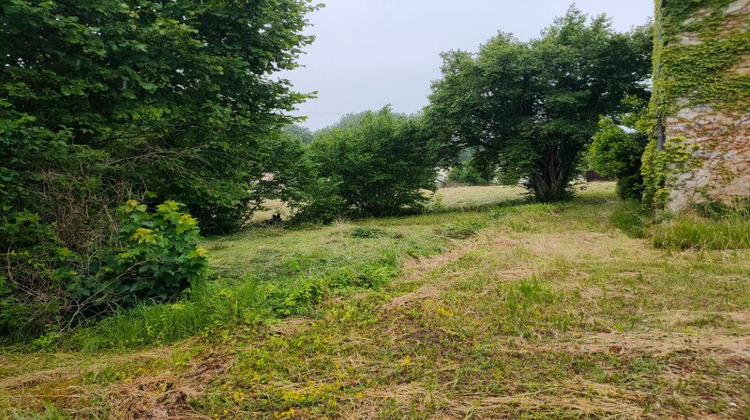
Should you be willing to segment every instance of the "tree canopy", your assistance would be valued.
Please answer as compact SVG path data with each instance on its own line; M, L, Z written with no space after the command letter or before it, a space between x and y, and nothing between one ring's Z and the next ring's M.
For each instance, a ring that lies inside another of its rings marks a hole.
M347 210L352 209L358 213L378 216L395 214L408 208L417 208L427 200L422 190L431 190L435 188L437 157L433 143L421 125L420 120L394 113L387 107L377 112L370 111L346 117L341 127L321 131L311 146L311 157L318 167L319 176L336 186L332 193L342 198Z
M182 202L204 231L221 232L237 228L248 218L259 189L253 188L280 155L274 142L278 131L294 120L286 114L307 96L293 91L289 82L274 74L295 68L299 54L313 39L303 34L307 13L315 8L308 0L173 0L7 0L0 3L0 271L0 330L14 326L16 321L43 323L82 312L82 304L121 274L111 258L132 242L140 246L152 237L119 238L122 225L117 209L133 198L145 204L143 225L135 229L157 229L155 212L160 202ZM185 246L173 247L167 257L181 262L196 242L191 239ZM163 223L192 220L188 214L179 215L177 204ZM170 241L178 241L188 227L179 225ZM185 286L185 278L173 282Z
M453 51L443 54L442 79L434 83L426 113L429 126L442 145L446 156L455 156L460 150L476 147L475 163L487 166L499 165L506 178L522 179L537 198L544 201L558 200L568 196L571 181L576 177L582 153L590 143L600 116L614 114L623 109L622 100L629 95L647 97L649 92L643 81L647 79L651 68L651 33L648 27L637 28L628 33L616 33L605 16L591 18L572 7L565 16L559 18L536 39L523 43L509 34L501 33L483 45L477 54L461 51Z

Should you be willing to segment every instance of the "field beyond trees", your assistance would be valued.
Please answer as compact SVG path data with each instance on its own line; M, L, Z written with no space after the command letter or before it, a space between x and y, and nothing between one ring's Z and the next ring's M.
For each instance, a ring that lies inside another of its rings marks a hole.
M399 418L604 417L750 417L750 250L655 249L653 237L663 246L680 233L679 223L650 226L637 205L617 200L611 183L590 184L571 201L552 205L526 202L517 189L505 187L470 187L440 190L443 202L428 204L425 215L335 223L327 227L259 228L204 242L214 271L225 279L179 303L145 306L120 315L124 329L115 320L62 337L44 336L29 346L6 348L0 358L0 418L310 418Z

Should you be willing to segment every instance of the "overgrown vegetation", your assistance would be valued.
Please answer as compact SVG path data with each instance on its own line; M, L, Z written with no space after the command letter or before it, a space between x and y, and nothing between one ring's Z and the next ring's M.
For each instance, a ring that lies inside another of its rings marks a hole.
M625 101L627 105L631 107L630 112L614 117L603 117L599 122L599 130L594 136L588 155L589 161L593 168L602 175L606 177L617 179L617 193L620 198L627 200L641 200L643 195L644 187L642 171L642 157L649 142L649 136L644 127L647 123L645 113L647 108L645 100L632 97Z
M119 225L118 208L131 198L143 202L151 210L167 200L183 203L205 232L226 232L240 227L250 215L259 193L270 190L256 188L268 170L283 167L278 156L293 157L294 153L279 153L278 130L293 120L284 114L307 97L291 90L288 82L268 77L273 73L294 68L301 49L313 40L301 33L307 23L305 15L316 7L307 1L283 0L268 2L127 1L109 0L86 2L67 0L43 1L9 0L0 4L0 37L2 45L0 76L0 294L3 322L2 333L26 334L73 323L97 297L94 314L119 303L102 301L102 293L114 279L102 274L111 269L117 279L120 263L110 263L108 255L120 247L119 236L130 234ZM161 295L173 280L166 279L152 266L142 277L154 280L154 290L133 295L141 296ZM176 239L186 232L177 232L160 252L175 252L159 260L182 258L185 244ZM270 162L266 153L271 148L276 161Z
M292 418L353 417L410 418L532 416L561 417L694 417L714 415L740 418L748 414L746 339L748 333L748 250L667 252L652 248L649 241L630 238L616 228L614 212L623 211L610 183L594 185L568 204L513 204L483 211L382 219L303 230L260 229L206 241L214 268L228 276L259 281L229 283L200 293L216 324L193 339L163 348L105 353L65 352L67 339L46 344L59 353L4 352L0 359L0 414L8 416L128 416L166 412L173 416L202 416L226 418ZM175 332L205 312L163 304L150 318L154 331ZM469 239L449 239L435 233L447 223L478 228ZM273 286L285 292L270 296L280 306L252 306L251 291ZM320 293L315 285L319 279L345 278L345 286ZM486 194L486 187L463 188L464 198ZM96 337L104 330L86 330L93 351ZM396 271L368 272L366 267L397 267ZM127 323L108 325L113 338ZM258 321L292 315L279 323ZM335 274L343 267L352 267L344 276ZM123 331L122 337L144 333Z
M204 247L214 258L215 271L227 280L194 284L188 295L178 301L160 305L149 302L120 312L89 328L81 329L68 336L56 336L55 340L42 342L45 348L91 351L107 349L124 349L165 344L198 335L209 336L220 333L224 334L241 325L258 327L279 318L309 315L322 300L363 290L379 289L389 283L399 273L404 259L425 256L440 252L448 245L447 238L465 238L475 234L484 224L469 215L458 217L455 226L447 230L439 215L425 216L405 225L397 224L390 228L364 225L339 224L328 230L313 227L290 231L278 228L268 228L248 231L228 237L208 240ZM149 241L142 246L157 246L157 242ZM169 268L164 263L158 267Z
M99 315L112 313L116 308L129 308L143 300L156 303L175 299L192 286L200 286L204 280L207 262L205 252L199 245L199 233L196 220L189 215L181 212L181 204L169 201L157 206L154 212L148 212L147 206L131 200L121 208L122 218L117 237L107 238L108 247L100 250L93 261L87 261L63 248L53 248L54 254L34 254L27 249L21 252L16 251L7 256L8 277L0 276L0 334L12 340L33 337L45 332L54 336ZM50 267L44 257L53 259L59 265Z
M675 173L697 165L699 157L679 139L671 139L661 152L650 138L680 100L697 106L723 99L719 107L736 113L746 101L746 75L720 77L748 48L746 32L722 30L724 0L664 1L657 30L655 94L648 109L649 27L616 34L605 16L590 18L573 7L537 39L524 43L502 32L473 54L457 50L444 54L443 79L435 83L425 115L405 116L386 108L345 115L337 124L313 133L285 114L306 97L272 75L291 68L311 38L303 34L311 1L10 0L0 5L0 61L0 410L2 418L318 418L679 417L750 417L748 342L750 335L750 208L741 198L731 205L710 199L679 216L649 211L664 208ZM618 181L577 187L574 181L585 155L596 170ZM451 181L488 186L436 190L436 168L453 165ZM271 199L294 220L285 224L280 213L262 224L247 225L251 215L268 208ZM684 31L694 31L700 43L672 42Z

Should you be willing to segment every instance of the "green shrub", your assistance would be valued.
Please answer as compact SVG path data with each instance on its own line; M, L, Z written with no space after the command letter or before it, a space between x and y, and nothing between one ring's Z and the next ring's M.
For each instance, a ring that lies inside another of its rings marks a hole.
M466 161L453 167L448 175L448 179L453 182L471 185L487 185L492 184L494 177L494 173L486 173L476 168L471 161Z
M661 248L679 250L693 249L698 250L710 250L741 249L750 248L750 219L734 216L730 216L714 220L688 215L683 215L667 221L653 228L652 235L654 247Z
M344 218L349 212L348 206L346 200L339 195L339 185L342 182L334 178L319 178L312 181L307 187L306 193L304 197L293 202L293 206L299 209L294 216L295 223L316 223L329 224L340 218Z
M604 117L599 122L599 131L595 134L593 142L589 151L589 160L593 168L602 175L617 179L617 193L620 198L640 200L643 194L644 188L643 177L641 173L641 159L649 142L648 135L637 131L629 133L616 124L612 118Z
M397 214L406 210L419 210L428 200L423 190L435 190L437 155L433 144L418 120L394 113L387 107L377 112L365 112L355 121L345 127L321 131L311 146L311 157L317 165L320 178L327 181L325 188L313 194L313 200L301 211L303 217L329 219L333 215L380 216Z
M196 219L180 211L181 205L174 202L166 202L158 206L154 212L149 212L146 206L130 200L121 210L123 214L118 231L109 236L97 240L96 247L90 250L74 250L58 246L55 237L48 234L36 215L17 213L11 218L6 218L2 228L7 232L17 231L23 233L28 241L30 229L37 230L43 240L23 248L23 240L9 235L5 240L11 240L10 251L6 256L6 269L0 277L0 335L16 340L47 334L38 341L48 347L44 337L51 337L58 330L70 329L92 318L110 314L119 308L130 307L142 300L165 301L179 296L182 291L204 278L207 262L204 251L198 246L199 232ZM29 288L35 288L37 293L31 293Z
M99 181L99 208L109 205L111 210L121 203L111 201L123 195L106 184L114 180L129 184L126 188L151 206L170 199L184 203L206 232L236 229L246 221L254 197L250 187L266 172L268 139L294 119L285 112L308 96L293 91L288 83L270 75L294 68L302 47L309 45L314 38L303 33L307 22L305 15L317 7L303 0L236 2L185 2L98 0L92 2L3 0L0 4L0 37L3 41L0 71L0 132L5 123L23 118L33 119L37 132L26 126L22 130L34 135L40 130L70 134L63 145L70 145L81 169L106 168L106 173L88 174ZM35 191L47 174L57 172L71 154L50 154L50 163L38 158L60 145L45 141L35 154L16 153L7 161L0 155L0 166L29 163L35 176L24 187ZM260 37L247 27L257 28L274 26ZM49 200L57 199L47 188L36 191ZM16 143L8 151L18 152ZM94 160L92 153L106 158Z
M47 329L70 328L93 314L110 313L117 305L143 297L163 299L185 287L201 265L201 256L190 256L191 229L179 233L165 215L155 215L155 223L166 223L155 238L118 238L117 208L132 196L152 207L167 200L181 201L207 232L236 229L246 221L261 193L278 191L267 183L253 190L268 171L277 172L276 184L296 188L286 162L295 162L301 147L274 134L294 119L285 112L306 98L270 73L294 68L301 49L314 39L303 34L307 22L305 15L317 6L302 0L263 2L182 2L98 0L94 1L41 1L8 0L0 3L0 35L2 50L0 73L0 340L44 334ZM274 26L260 37L246 29Z
M121 210L124 214L124 219L120 227L120 239L124 247L116 256L113 267L117 280L116 287L130 298L165 300L173 299L196 282L204 279L207 267L206 253L199 245L200 238L197 220L180 211L182 205L173 201L169 201L157 206L155 212L148 213L146 206L130 200Z

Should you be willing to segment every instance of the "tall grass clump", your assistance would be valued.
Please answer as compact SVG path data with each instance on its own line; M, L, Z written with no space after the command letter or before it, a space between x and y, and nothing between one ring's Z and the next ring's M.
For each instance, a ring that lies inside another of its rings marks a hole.
M394 249L386 247L363 258L343 264L330 264L336 253L313 252L302 255L293 254L282 260L279 266L266 273L260 270L253 274L198 284L190 290L178 302L159 304L145 300L134 307L122 310L90 327L79 329L69 335L53 337L55 343L45 341L43 350L52 350L59 348L91 352L109 349L121 349L140 348L157 344L167 344L195 336L219 338L238 326L260 325L290 316L312 316L318 304L329 297L355 293L364 290L378 289L390 282L398 273L401 265L401 254Z
M644 211L640 202L633 200L625 200L618 203L610 216L610 222L625 233L628 237L635 238L642 238L646 237L646 221L648 216Z
M696 215L681 215L654 227L652 231L652 239L655 247L665 249L686 250L690 249L701 250L750 249L750 219L739 215L731 215L716 219L703 218Z
M188 298L172 304L155 305L144 302L134 308L122 311L116 315L105 319L95 326L79 330L65 342L62 346L91 352L106 349L119 349L136 348L154 344L166 344L197 335L214 335L237 325L254 325L289 316L309 314L315 306L328 296L343 289L375 289L383 286L398 274L398 260L387 255L376 262L354 267L344 267L330 272L299 276L281 281L266 281L249 278L239 283L217 282L203 285L193 290Z

